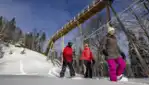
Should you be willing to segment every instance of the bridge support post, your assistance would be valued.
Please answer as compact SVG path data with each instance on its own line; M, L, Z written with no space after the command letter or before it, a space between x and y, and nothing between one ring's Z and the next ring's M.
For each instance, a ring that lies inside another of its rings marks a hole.
M106 10L106 16L107 20L106 18L107 22L108 23L111 19L110 13L110 9L109 5L107 5Z
M65 46L64 36L62 36L61 47L62 51L61 52L61 56L63 56L62 53L63 55L64 44ZM61 64L63 61L63 57L61 57Z

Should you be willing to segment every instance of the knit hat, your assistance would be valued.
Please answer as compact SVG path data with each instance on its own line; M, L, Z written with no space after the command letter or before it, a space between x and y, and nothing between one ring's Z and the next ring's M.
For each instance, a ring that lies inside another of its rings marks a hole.
M73 43L70 41L68 42L68 46L72 46Z
M108 24L107 25L108 29L108 33L111 31L115 31L115 29Z

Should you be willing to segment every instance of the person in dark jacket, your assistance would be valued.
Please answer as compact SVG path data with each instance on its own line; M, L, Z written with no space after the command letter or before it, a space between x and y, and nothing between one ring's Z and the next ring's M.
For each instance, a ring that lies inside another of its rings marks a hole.
M75 72L72 64L73 60L73 55L72 42L68 42L68 45L64 48L63 53L63 60L62 69L60 73L60 77L64 77L64 76L66 69L67 65L69 68L71 78L72 77L76 76L75 75Z
M104 45L105 43L103 53L105 54L107 63L108 63L109 71L110 80L112 81L123 80L127 80L122 76L124 75L122 75L125 69L126 65L125 61L124 60L121 56L121 52L122 53L119 48L117 42L117 40L114 34L115 34L115 32L114 28L108 25L108 33L106 37L105 36ZM117 66L118 64L118 68Z
M88 44L85 44L84 49L82 53L81 60L83 60L86 68L86 71L84 75L84 78L92 78L92 64L95 64L95 59L94 61L93 55L89 47L88 48Z

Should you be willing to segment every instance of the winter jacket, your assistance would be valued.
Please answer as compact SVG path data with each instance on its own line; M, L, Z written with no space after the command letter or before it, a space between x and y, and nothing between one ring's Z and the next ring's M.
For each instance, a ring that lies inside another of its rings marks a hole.
M120 57L120 50L117 44L117 40L115 36L111 35L107 35L104 40L104 51L103 51L105 55L106 53L106 59L115 59L119 57Z
M84 49L82 53L81 60L93 61L92 60L94 61L92 52L91 51L89 47L88 47L84 48Z
M73 49L71 47L67 46L66 46L63 51L63 60L67 61L68 62L72 62L73 58Z

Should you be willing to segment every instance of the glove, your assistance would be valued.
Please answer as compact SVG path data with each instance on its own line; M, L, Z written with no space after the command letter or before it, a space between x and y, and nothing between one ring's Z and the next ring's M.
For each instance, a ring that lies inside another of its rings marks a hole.
M105 56L108 56L108 54L105 49L102 51Z
M93 58L92 62L93 66L95 64L95 60Z
M125 54L123 53L125 52L122 52L120 53L123 59L125 60L126 58Z

